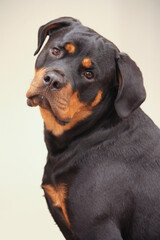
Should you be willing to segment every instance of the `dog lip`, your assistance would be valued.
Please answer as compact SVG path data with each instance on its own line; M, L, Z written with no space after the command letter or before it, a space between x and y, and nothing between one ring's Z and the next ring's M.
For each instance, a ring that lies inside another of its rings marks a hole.
M44 108L49 108L46 106L49 106L49 102L48 101L44 96L40 95L34 95L36 96L32 96L27 98L27 105L33 107L39 106L38 105L43 107Z
M41 95L36 95L28 98L27 99L27 105L31 107L35 107L39 105L41 108L49 110L53 116L54 116L56 120L59 124L64 126L65 125L68 123L69 123L73 120L69 118L68 118L64 120L60 119L59 118L55 112L54 114L54 108L53 110L49 102L45 96Z
M31 98L28 98L27 101L27 105L31 107L33 107L33 105L34 107L33 102Z

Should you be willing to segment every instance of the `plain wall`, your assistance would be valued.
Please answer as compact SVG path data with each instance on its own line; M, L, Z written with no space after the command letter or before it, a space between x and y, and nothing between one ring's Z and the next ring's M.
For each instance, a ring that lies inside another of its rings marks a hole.
M0 64L1 68L0 83L1 90L0 97L0 109L1 114L0 119L0 221L0 239L9 240L55 239L59 240L64 239L58 228L55 224L50 215L40 186L47 153L43 138L43 122L40 116L38 108L29 108L26 104L26 99L25 94L34 75L34 68L35 58L33 54L37 46L37 32L39 27L49 21L62 16L71 16L77 18L84 24L94 29L101 34L115 43L121 51L128 53L140 68L143 74L145 87L147 92L147 98L145 102L142 106L143 110L151 117L156 124L160 126L160 113L159 109L160 99L159 93L160 85L160 62L159 58L160 54L160 0L90 0L56 0L1 0L0 5Z

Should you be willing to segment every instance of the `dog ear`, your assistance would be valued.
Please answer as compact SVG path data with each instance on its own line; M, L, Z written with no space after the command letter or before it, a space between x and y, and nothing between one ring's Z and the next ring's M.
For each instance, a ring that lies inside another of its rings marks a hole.
M140 106L145 99L146 97L146 93L143 85L143 81L142 74L140 70L137 66L135 62L126 54L122 53L118 53L117 62L118 71L119 87L117 97L115 101L115 108L118 115L122 118L128 118L132 112Z
M61 28L70 26L74 24L79 24L81 23L77 20L73 18L69 17L61 17L63 18L59 18L55 20L51 21L44 25L39 28L38 35L38 45L37 49L34 54L34 56L38 53L42 46L44 42L47 35L49 35L50 36L54 30L57 30Z

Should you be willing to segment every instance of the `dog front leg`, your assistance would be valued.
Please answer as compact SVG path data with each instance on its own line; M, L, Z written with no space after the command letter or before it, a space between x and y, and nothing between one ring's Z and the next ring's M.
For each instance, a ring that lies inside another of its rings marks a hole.
M89 228L84 231L83 229L83 231L79 229L79 234L77 234L79 240L123 240L121 233L117 226L112 221L108 221L104 223L99 223L93 226L87 227Z
M95 232L96 232L95 236L95 240L123 240L122 236L121 235L120 231L117 227L113 222L107 222L109 223L100 224L102 225L95 227L97 228Z
M72 231L71 230L66 223L66 221L60 209L56 207L54 207L52 202L50 198L46 192L45 191L45 196L49 210L53 218L60 229L66 240L76 240L76 239L73 235Z

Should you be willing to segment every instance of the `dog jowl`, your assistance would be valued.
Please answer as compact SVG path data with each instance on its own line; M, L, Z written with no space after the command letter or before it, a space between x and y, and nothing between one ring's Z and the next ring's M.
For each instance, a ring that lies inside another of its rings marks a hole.
M38 47L34 55L39 53L35 66L35 75L27 93L27 102L29 106L39 106L44 123L44 132L48 155L43 177L42 185L49 210L55 221L66 239L93 240L111 239L118 240L160 240L160 132L153 122L140 108L146 96L141 71L133 60L126 53L121 53L114 44L91 29L82 25L78 20L68 17L64 17L52 21L40 27L38 34ZM50 37L41 51L42 46L47 36Z

